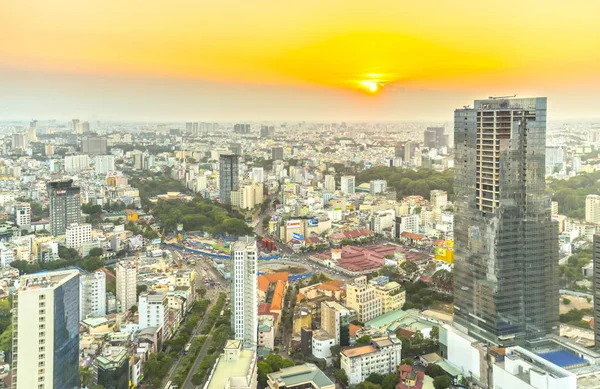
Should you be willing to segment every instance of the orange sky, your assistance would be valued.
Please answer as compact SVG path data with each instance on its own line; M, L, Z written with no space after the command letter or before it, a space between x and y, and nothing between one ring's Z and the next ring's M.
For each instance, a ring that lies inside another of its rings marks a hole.
M299 102L313 98L336 102L354 112L357 107L366 109L365 118L392 117L394 94L414 95L419 102L434 93L447 97L454 93L457 97L454 107L469 103L463 100L499 93L534 93L555 98L565 115L592 116L573 110L578 106L590 111L599 106L594 92L600 87L600 2L591 0L505 0L501 1L303 0L274 1L138 0L121 1L109 0L19 0L0 3L0 70L0 81L11 93L29 95L30 102L18 100L20 113L36 115L36 89L46 98L59 88L58 98L65 99L59 110L66 115L69 109L69 99L79 100L78 88L87 84L97 93L105 93L107 104L135 85L140 100L151 90L165 93L165 99L177 98L174 92L158 86L146 90L145 84L190 86L186 99L212 89L212 96L231 102L232 106L243 104L240 87L259 93L265 104L295 116L299 113L289 108L295 90L299 95ZM76 108L88 112L105 112L101 96L95 95L93 103ZM384 87L376 96L369 95L363 85L365 81ZM103 79L111 79L110 85L98 89ZM573 96L579 96L584 106L573 103ZM255 116L268 118L269 112L261 112ZM12 114L0 110L0 119ZM441 111L431 117L443 117ZM315 117L327 116L316 111ZM181 112L190 117L194 112Z

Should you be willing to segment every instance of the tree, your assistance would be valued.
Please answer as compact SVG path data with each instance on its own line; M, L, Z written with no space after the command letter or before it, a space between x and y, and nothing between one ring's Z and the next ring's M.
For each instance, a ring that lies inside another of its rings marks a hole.
M147 291L147 285L143 284L138 284L136 287L136 299L139 298L140 294Z
M89 366L85 366L87 367L81 367L79 368L79 372L80 380L82 387L87 387L89 383L91 376L92 373Z
M446 389L450 387L451 383L451 382L450 378L446 375L441 375L434 378L433 383L435 389Z
M366 379L366 381L376 384L381 385L383 381L384 377L383 375L376 373L371 373Z
M433 326L431 330L430 335L431 339L438 343L439 340L439 327L437 326Z
M196 288L196 293L201 297L199 298L203 298L206 295L207 291L205 288L198 288L197 290Z
M348 377L344 369L337 369L334 373L334 377L337 384L338 384L343 388L347 388L348 386Z
M381 386L368 381L364 381L355 386L356 389L381 389Z
M401 365L405 365L414 366L414 360L411 358L405 358L401 361Z
M398 382L398 378L395 373L391 373L386 375L383 379L381 386L382 389L395 389L396 385Z
M567 298L563 298L562 300L562 304L567 305L569 305L571 302L571 300Z
M438 365L431 363L425 368L425 374L433 378L444 375L446 374L444 370Z
M267 375L271 373L272 369L271 368L267 362L263 361L264 362L260 362L257 364L258 376L258 382L259 386L264 388L267 384Z
M371 339L371 337L367 335L363 335L356 340L355 345L366 345L370 343Z
M88 256L91 257L101 257L103 254L103 249L101 248L94 248L90 250Z
M137 314L138 309L137 305L133 305L130 309L131 314L134 315L135 315L136 312Z
M412 278L418 270L418 265L417 265L413 262L407 260L403 262L400 266L400 267L404 273L407 277Z

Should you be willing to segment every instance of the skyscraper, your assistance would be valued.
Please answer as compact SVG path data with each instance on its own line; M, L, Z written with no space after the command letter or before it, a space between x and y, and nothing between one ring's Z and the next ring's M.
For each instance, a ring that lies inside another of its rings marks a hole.
M95 317L101 317L106 315L106 275L102 270L98 270L92 273L84 274L80 276L81 281L80 286L80 320L85 320L88 316Z
M600 271L598 271L600 268L600 233L596 233L593 237L593 249L592 253L593 257L593 263L594 273L593 277L594 315L594 326L595 348L600 351Z
M355 176L342 176L341 179L341 189L342 193L346 194L355 193Z
M82 219L81 214L81 207L80 188L73 186L73 180L67 180L65 181L52 181L47 184L47 188L49 200L49 207L50 225L53 236L57 236L65 234L67 227L74 223L81 223Z
M107 138L100 136L87 136L82 138L81 143L82 152L86 154L95 155L107 154Z
M476 100L473 108L455 110L455 230L455 301L454 324L461 331L480 339L503 345L509 345L523 339L536 338L558 330L558 255L556 229L552 224L550 201L545 192L546 98L491 98L487 100Z
M279 160L283 160L284 156L284 154L283 147L273 147L272 150L272 160L274 161Z
M81 126L80 121L79 119L72 119L72 133L75 134L81 134L82 130Z
M14 310L12 384L13 389L49 388L58 389L71 389L80 388L79 383L79 272L75 270L66 270L21 276L18 290L13 301Z
M232 154L222 154L219 161L220 163L219 177L220 201L222 203L231 203L231 192L239 189L239 156Z
M119 304L118 312L124 312L130 309L136 302L137 270L135 262L128 262L122 261L117 263L115 270L116 270L116 297Z
M257 315L258 311L257 302L257 248L255 238L247 236L234 243L231 252L231 313L231 323L234 333L234 339L244 341L244 347L256 347L257 343Z

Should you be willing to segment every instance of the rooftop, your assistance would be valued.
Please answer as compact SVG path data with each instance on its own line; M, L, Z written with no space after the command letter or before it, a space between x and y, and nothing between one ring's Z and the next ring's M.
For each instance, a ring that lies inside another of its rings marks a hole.
M251 367L255 356L254 355L254 350L244 349L240 351L239 358L236 360L227 360L222 353L220 356L213 371L209 382L205 387L205 389L221 389L228 387L227 382L231 379L242 377L244 381ZM230 343L239 341L229 340L225 348L237 348L234 344L230 347Z
M79 271L75 270L66 270L62 271L57 271L38 273L30 275L25 275L20 278L19 291L21 292L55 288L63 284L75 276L79 275Z
M329 386L333 387L334 383L319 369L313 364L306 363L306 364L289 367L273 373L268 374L269 380L277 382L279 387L290 387L297 386L303 383L313 382L316 388L328 387Z
M378 350L372 345L363 345L365 346L360 346L348 348L341 351L345 356L350 358L364 355L376 352Z

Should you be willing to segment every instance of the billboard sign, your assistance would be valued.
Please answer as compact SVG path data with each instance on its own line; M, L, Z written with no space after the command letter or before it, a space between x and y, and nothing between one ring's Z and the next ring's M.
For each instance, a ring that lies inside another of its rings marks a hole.
M314 219L309 219L308 222L308 227L317 227L318 225L318 220L313 218Z
M289 229L293 229L302 227L301 226L301 221L297 220L291 220L287 222L286 227Z
M296 233L294 231L293 235L293 239L300 241L302 241L304 239L302 234Z
M153 245L158 244L162 243L161 242L161 239L159 238L155 239L153 239L152 242Z

